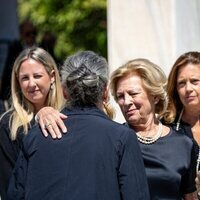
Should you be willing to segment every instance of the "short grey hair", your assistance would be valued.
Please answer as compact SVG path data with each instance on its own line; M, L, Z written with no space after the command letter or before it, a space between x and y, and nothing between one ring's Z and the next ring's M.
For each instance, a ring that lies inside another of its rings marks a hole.
M104 89L108 82L109 76L108 65L106 59L102 57L91 51L83 51L75 54L69 57L65 60L64 64L61 69L61 74L62 84L67 93L69 97L68 102L73 106L91 106L96 104L102 101L103 97L103 93Z

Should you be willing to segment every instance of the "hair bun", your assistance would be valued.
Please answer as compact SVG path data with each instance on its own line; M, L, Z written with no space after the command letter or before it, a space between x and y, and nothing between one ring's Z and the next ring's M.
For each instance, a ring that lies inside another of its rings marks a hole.
M98 86L99 78L100 77L94 74L92 74L87 76L86 76L82 78L82 81L85 86L92 87Z

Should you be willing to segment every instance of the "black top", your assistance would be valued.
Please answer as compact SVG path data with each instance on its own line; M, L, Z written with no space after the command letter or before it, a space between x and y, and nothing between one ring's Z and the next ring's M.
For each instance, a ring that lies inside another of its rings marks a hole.
M171 124L171 126L173 129L174 130L180 132L182 134L187 136L193 141L195 150L196 158L196 159L198 158L199 150L199 146L197 142L194 138L192 132L190 124L187 123L182 120L180 120L180 124L178 128L178 130L176 130L177 128L177 120L178 122L177 118L174 122L174 123Z
M169 200L176 200L180 199L185 194L193 192L196 190L195 185L195 178L196 174L195 167L195 161L194 146L191 139L184 135L175 131L171 130L169 134L165 136L160 138L153 144L147 145L140 143L146 171L149 185L150 195L152 200Z
M6 114L2 119L0 123L0 195L2 200L6 199L6 193L10 177L16 161L19 154L20 146L22 144L21 139L22 141L22 135L18 135L17 139L14 141L11 140L10 137L9 121L10 113L8 114Z
M19 128L19 129L16 140L12 141L10 137L9 119L11 114L11 111L3 116L0 122L0 194L1 200L5 200L10 177L11 177L12 171L15 165L15 163L18 157L20 150L22 146L22 140L24 136L23 132L22 134L22 129ZM32 121L31 123L33 124L34 122Z
M70 110L64 109L63 113L70 117L64 122L68 129L67 134L64 134L61 140L53 140L50 136L46 138L41 134L41 130L37 126L30 130L29 134L25 137L23 144L23 148L18 159L10 184L8 193L10 199L18 200L24 197L30 200L40 199L47 200L53 199L60 200L70 199L71 200L126 200L148 200L148 186L143 162L140 149L135 134L128 128L109 119L103 112L96 108L86 108L84 109L76 109Z

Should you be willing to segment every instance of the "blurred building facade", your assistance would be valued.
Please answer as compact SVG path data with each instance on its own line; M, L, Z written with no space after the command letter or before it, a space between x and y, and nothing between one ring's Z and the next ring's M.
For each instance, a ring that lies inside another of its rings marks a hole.
M200 0L194 0L190 1L186 0L169 0L165 1L161 0L128 0L124 1L118 0L108 0L108 59L111 71L118 67L129 60L141 57L149 59L163 68L164 72L168 75L170 68L177 57L181 54L188 51L200 51L200 15L199 11L200 7ZM124 119L117 105L115 105L117 112L116 121L123 122Z

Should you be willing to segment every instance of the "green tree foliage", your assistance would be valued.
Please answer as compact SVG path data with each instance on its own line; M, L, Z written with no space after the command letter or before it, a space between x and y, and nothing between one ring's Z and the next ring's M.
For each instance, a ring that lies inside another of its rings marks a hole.
M29 18L35 24L38 29L38 40L40 40L42 36L45 31L49 31L56 35L57 40L55 48L55 54L61 59L65 59L69 55L79 50L92 50L106 57L107 57L107 41L106 4L106 0L28 0L18 0L18 10L20 21L22 21L26 18Z

